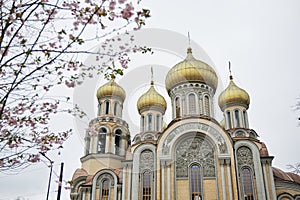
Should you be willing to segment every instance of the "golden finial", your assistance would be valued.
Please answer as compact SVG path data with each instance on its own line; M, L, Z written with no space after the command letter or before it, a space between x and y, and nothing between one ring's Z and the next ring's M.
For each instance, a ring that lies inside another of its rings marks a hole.
M151 85L154 85L153 76L153 67L151 65Z
M187 53L192 53L192 48L190 47L191 43L190 37L190 33L188 31L188 40L189 46L187 50Z
M229 69L230 77L229 75L230 80L234 80L233 79L231 68L231 62L229 60Z

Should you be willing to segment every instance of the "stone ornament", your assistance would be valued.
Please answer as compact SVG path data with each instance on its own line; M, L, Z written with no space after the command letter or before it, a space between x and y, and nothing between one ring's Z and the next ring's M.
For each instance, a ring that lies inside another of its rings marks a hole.
M215 177L216 172L215 171L216 167L215 166L215 156L214 148L210 142L202 137L198 136L196 136L196 137L184 139L177 145L176 150L176 156L175 160L176 170L176 177L179 178L188 178L188 172L189 166L193 163L198 163L201 167L203 173L203 177Z

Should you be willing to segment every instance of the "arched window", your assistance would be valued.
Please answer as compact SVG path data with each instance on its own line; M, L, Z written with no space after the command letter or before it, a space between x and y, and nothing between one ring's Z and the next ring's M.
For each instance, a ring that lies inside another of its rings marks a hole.
M142 198L143 197L142 199L145 200L151 200L151 191L152 193L151 188L152 184L150 183L152 182L151 179L152 174L151 171L148 170L144 172L142 176L143 180L143 188L142 186L143 190L142 192L143 192Z
M241 176L240 174L242 187L243 195L243 199L246 200L252 200L254 199L253 184L253 179L251 169L248 167L243 167L241 170Z
M240 127L240 123L239 110L235 110L234 113L236 125L235 127L238 128Z
M210 116L210 108L209 104L210 106L209 97L207 96L204 97L204 102L205 114L208 116Z
M180 98L178 97L176 97L175 102L175 114L176 118L179 118L180 116L180 111L181 113L180 108Z
M230 130L232 128L231 117L230 111L227 111L226 115L227 113L228 127Z
M145 124L145 118L143 114L141 117L141 130L142 132L145 131L145 126L144 128Z
M148 114L148 130L151 131L152 129L152 114Z
M110 103L111 102L107 101L105 103L105 114L109 114L110 108Z
M189 94L188 97L188 102L189 114L195 114L196 112L196 102L195 95L193 94Z
M99 134L98 135L98 139L97 152L100 153L105 153L106 137L107 130L104 128L100 128Z
M117 115L118 107L118 103L116 101L114 104L114 115Z
M121 151L120 147L121 139L122 131L118 129L117 131L116 129L115 136L115 154L118 155L120 154L120 149Z
M158 113L156 116L156 131L159 131L160 129L160 116Z
M201 190L201 179L200 166L197 164L192 164L190 168L190 187L192 200L200 200L202 199Z
M100 200L109 200L110 184L110 180L106 179L105 178L102 182L102 183L101 191Z

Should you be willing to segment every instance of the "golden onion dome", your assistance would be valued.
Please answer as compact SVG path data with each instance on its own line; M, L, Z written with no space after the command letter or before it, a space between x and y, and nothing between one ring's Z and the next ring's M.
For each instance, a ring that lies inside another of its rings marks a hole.
M218 101L219 106L223 112L228 105L237 104L241 104L247 107L248 109L250 102L250 98L248 93L243 89L242 89L235 84L232 78L232 76L230 76L230 82L228 86L220 95Z
M188 47L187 52L187 57L182 61L177 64L172 68L169 71L166 78L165 82L168 93L171 89L179 84L189 82L201 82L206 84L212 87L215 91L217 87L218 83L218 79L216 73L212 67L211 67L207 64L201 61L194 58L192 54L192 49Z
M154 87L153 80L149 89L149 90L140 97L137 102L137 107L140 114L141 114L141 110L145 108L152 107L156 106L162 108L163 112L164 113L167 107L167 104L163 96L158 93L155 89Z
M123 88L117 84L114 80L115 79L111 79L109 82L100 87L99 88L97 91L97 95L96 95L98 99L107 96L112 96L119 97L124 101L126 94Z

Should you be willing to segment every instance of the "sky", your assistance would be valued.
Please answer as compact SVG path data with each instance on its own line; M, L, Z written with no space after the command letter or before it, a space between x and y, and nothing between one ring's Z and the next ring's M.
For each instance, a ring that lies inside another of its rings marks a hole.
M187 0L183 1L175 0L154 1L144 0L143 4L151 10L151 16L146 27L150 30L159 30L163 33L170 33L170 39L175 38L171 46L178 48L172 54L167 48L161 46L164 42L162 36L162 44L156 44L153 56L133 57L129 68L123 77L116 80L121 84L125 84L131 91L126 91L128 100L124 103L124 115L132 122L132 136L137 132L135 124L139 123L135 103L141 93L146 92L150 78L150 64L154 69L154 77L158 91L166 95L164 88L164 73L182 59L188 46L187 33L190 32L191 44L194 51L194 56L205 60L213 66L219 77L219 92L228 85L228 61L231 61L235 83L249 93L251 100L248 112L250 128L254 129L258 134L260 140L266 143L270 155L275 157L272 165L287 171L286 165L300 162L299 152L300 130L297 119L300 115L300 112L294 111L293 107L300 96L300 70L299 63L300 41L300 0L267 0L263 1L255 0L235 0L221 1ZM21 172L13 175L0 173L0 200L13 200L17 198L35 200L45 199L47 190L49 171L46 163L41 163L28 168ZM83 129L87 122L78 125L78 121L53 119L53 124L60 126L73 126L78 132L72 135L66 143L60 155L54 154L48 156L55 161L50 191L50 199L56 199L57 191L57 181L61 162L65 162L64 175L64 180L70 180L74 171L80 167L80 159L83 155ZM96 108L95 92L104 80L95 83L93 88L89 92L92 97L88 101ZM130 81L132 76L142 73L144 69L149 69L149 77L146 72L141 79ZM215 99L216 116L220 120L220 113L217 103L217 93ZM69 190L63 190L61 199L69 199ZM167 114L166 121L171 120ZM80 95L83 99L88 96Z

